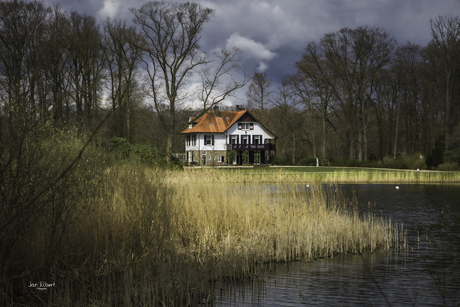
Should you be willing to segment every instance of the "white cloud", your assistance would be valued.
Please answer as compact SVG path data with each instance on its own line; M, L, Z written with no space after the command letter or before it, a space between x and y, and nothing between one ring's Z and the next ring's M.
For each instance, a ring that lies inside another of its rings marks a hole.
M104 2L104 6L98 13L98 15L104 19L108 17L113 18L117 15L119 10L120 2L115 0L105 0Z
M270 60L274 58L277 54L272 52L261 43L240 35L237 33L233 33L227 40L227 45L226 43L227 48L231 48L236 47L242 50L245 55L254 57L259 59L266 60Z
M257 68L260 72L264 72L268 67L268 65L263 62L260 62L260 64L258 68Z

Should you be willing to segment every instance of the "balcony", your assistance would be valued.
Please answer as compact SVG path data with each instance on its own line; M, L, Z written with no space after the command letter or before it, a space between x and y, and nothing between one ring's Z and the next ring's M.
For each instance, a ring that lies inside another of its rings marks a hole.
M276 145L274 144L229 144L228 147L229 152L231 150L241 151L246 150L252 151L267 150L274 150L276 149Z

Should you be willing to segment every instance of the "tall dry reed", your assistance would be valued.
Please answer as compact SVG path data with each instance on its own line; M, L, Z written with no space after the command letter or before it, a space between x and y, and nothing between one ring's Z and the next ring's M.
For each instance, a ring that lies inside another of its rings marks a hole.
M405 184L415 183L419 184L442 183L456 183L460 182L460 172L456 171L430 171L376 169L346 168L339 170L326 171L323 167L320 171L316 172L314 167L309 168L309 171L302 171L288 170L274 167L266 169L254 169L250 168L244 169L196 169L192 168L186 170L198 176L202 176L198 174L209 172L218 172L217 176L226 182L241 183L318 183L334 184L345 183L388 183Z
M366 249L389 248L404 243L403 230L390 221L371 215L360 215L353 200L345 200L337 189L312 188L307 192L280 190L275 186L231 183L234 178L212 170L199 173L158 171L133 165L108 168L101 177L96 198L90 203L80 204L89 208L79 221L67 230L57 263L43 278L57 285L45 293L25 288L26 296L15 300L7 296L2 302L8 304L31 302L51 306L161 306L165 305L188 306L210 302L216 283L228 280L239 280L263 276L265 263L301 260L311 261L317 258L331 257L339 253L358 253ZM39 245L41 235L38 229L34 236ZM28 266L33 267L35 259L30 257ZM36 253L35 258L43 257Z

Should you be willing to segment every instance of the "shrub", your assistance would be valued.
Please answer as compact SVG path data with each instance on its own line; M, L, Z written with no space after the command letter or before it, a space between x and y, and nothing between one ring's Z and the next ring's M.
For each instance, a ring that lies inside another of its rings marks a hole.
M114 137L110 139L98 139L96 142L97 145L103 148L106 152L111 154L113 158L119 162L122 161L130 161L139 162L144 165L151 166L163 167L167 166L164 152L160 148L150 144L130 144L128 140L124 138ZM173 163L177 166L182 164L178 161Z
M449 162L438 165L438 169L441 171L454 171L459 170L459 165L457 163L453 162Z
M407 168L406 161L401 157L394 158L387 156L383 159L384 166L387 168L402 169L403 169Z
M302 166L316 166L316 158L312 158L306 157L302 159L295 165Z
M282 165L283 163L283 162L280 156L275 156L273 159L273 164L276 165Z
M360 161L356 159L351 159L346 161L346 166L349 167L359 167L361 165L361 161Z
M184 170L183 165L178 158L172 156L171 159L172 160L168 163L167 164L167 168L170 170Z
M237 155L237 151L236 150L232 150L227 152L227 156L228 164L231 165L232 165L235 160Z
M113 154L117 159L129 159L131 154L131 145L128 140L124 138L114 137L112 139L108 140L103 140L101 143L102 147L108 152Z
M444 154L444 162L451 162L460 165L460 148L455 148L457 149L445 151Z
M437 166L441 164L443 164L443 152L441 148L439 147L435 147L432 151L432 165L436 167Z
M132 159L138 159L138 161L149 166L158 166L162 167L166 165L165 157L163 151L159 148L155 146L148 144L136 144L131 146L133 155Z
M41 126L30 122L22 127L15 129L15 136L7 134L0 144L0 224L0 236L0 271L4 282L8 277L11 289L17 289L16 285L23 283L24 275L34 271L45 274L64 261L65 255L63 248L66 233L73 227L77 227L80 218L92 209L88 204L95 200L102 173L105 168L106 154L94 146L86 145L81 138L69 131L55 129L49 126Z
M381 163L373 160L374 161L363 161L360 163L360 167L373 168L381 168L384 166Z

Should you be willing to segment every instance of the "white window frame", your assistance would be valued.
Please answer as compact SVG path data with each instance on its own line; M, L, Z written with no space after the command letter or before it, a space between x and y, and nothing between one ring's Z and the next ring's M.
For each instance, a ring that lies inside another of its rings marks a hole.
M254 128L254 123L238 123L238 130L245 130L243 131L253 130Z
M204 135L204 145L207 146L214 146L214 135Z

